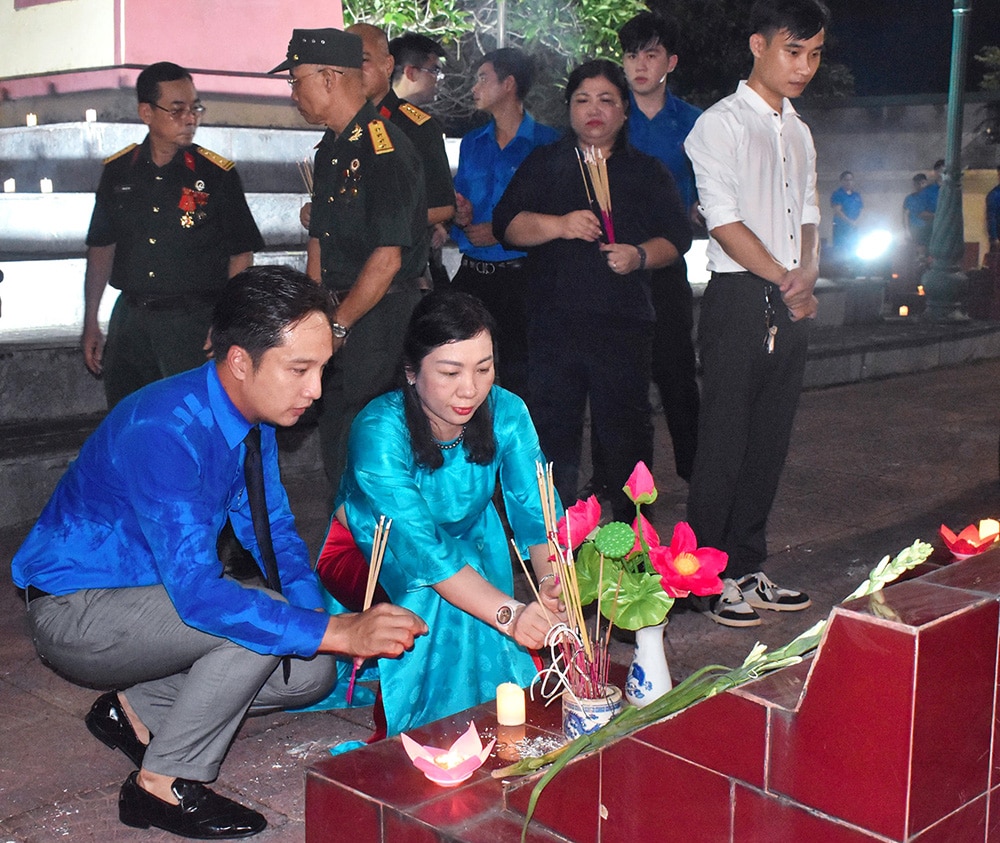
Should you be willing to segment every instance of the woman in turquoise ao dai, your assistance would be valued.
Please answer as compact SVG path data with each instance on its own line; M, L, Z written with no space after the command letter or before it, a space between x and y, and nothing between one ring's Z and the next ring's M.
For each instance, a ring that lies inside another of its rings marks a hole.
M498 683L529 684L536 670L527 648L540 648L551 625L566 619L550 567L535 464L544 461L533 424L521 398L495 385L491 316L476 298L446 290L426 296L415 309L404 343L405 385L370 402L352 424L347 467L337 498L335 520L348 526L363 555L368 559L379 516L393 519L379 581L392 602L412 610L426 622L430 632L399 658L379 661L382 694L389 736L495 698ZM515 602L510 547L492 499L498 476L518 552L529 555L545 606Z

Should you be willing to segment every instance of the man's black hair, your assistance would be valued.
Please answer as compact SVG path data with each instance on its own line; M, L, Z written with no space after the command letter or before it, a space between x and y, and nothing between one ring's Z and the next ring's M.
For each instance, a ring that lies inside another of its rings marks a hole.
M501 84L507 77L514 77L518 99L523 101L532 87L535 71L534 63L531 57L521 49L506 47L494 50L486 54L477 64L477 69L486 63L492 64L498 80Z
M137 101L141 103L156 104L160 96L160 90L159 86L161 82L170 82L184 79L193 81L190 72L175 63L163 61L152 64L147 67L139 74L136 85Z
M485 331L495 338L496 331L494 319L480 300L466 293L453 290L439 289L425 296L414 309L404 339L401 376L405 418L410 435L413 452L417 463L433 471L443 466L443 456L433 436L430 424L414 385L409 384L406 374L416 375L425 357L436 348L446 344L471 339ZM491 406L488 399L481 404L465 427L463 441L467 462L487 466L494 458L496 447ZM496 357L494 340L494 363Z
M417 33L408 32L389 40L389 50L395 62L393 74L393 80L398 79L404 72L407 66L422 66L428 56L432 55L442 58L446 58L446 53L439 43L427 36Z
M762 34L768 41L776 34L785 30L794 38L802 40L811 39L822 30L829 28L830 12L826 5L820 0L757 0L751 8L750 17L750 32Z
M618 32L619 41L623 52L632 53L661 44L669 55L676 54L679 41L679 27L675 18L661 13L642 12L627 21Z
M332 323L335 307L328 291L303 273L288 266L263 265L247 268L228 280L214 309L211 333L213 353L217 361L223 360L232 346L237 346L248 352L256 370L266 350L284 345L286 330L313 312L319 312Z

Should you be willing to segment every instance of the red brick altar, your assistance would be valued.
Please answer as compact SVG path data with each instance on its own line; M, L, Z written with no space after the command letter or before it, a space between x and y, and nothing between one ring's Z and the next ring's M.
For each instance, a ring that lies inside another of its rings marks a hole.
M548 786L536 809L529 841L707 841L782 841L948 843L976 841L1000 842L1000 755L994 748L997 741L998 600L1000 596L1000 550L888 587L883 606L873 607L867 597L835 608L816 657L713 698L570 765ZM493 755L472 778L452 790L435 786L411 765L397 739L328 759L308 770L306 797L306 841L328 841L332 832L355 843L427 843L446 841L518 841L525 807L537 777L500 782L488 774L506 763ZM497 731L492 702L412 732L421 743L448 746L473 720L487 738ZM560 732L559 707L528 702L528 736Z

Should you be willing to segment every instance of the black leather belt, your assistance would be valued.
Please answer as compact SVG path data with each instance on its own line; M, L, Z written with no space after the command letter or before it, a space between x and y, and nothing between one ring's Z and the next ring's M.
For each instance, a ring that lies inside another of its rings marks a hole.
M194 294L163 296L144 295L126 292L122 292L122 297L131 307L152 311L185 310L195 307L214 306L217 296L213 294Z
M461 260L461 267L469 268L480 274L485 275L493 274L499 270L517 270L523 268L525 264L525 260L521 258L500 262L496 262L476 260L467 256L463 256Z
M50 594L39 589L29 584L25 590L27 603L31 603L35 599L42 597L50 596Z

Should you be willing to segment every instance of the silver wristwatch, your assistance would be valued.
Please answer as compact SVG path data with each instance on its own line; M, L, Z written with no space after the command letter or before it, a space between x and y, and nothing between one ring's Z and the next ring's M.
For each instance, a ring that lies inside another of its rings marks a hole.
M333 322L331 325L333 336L339 339L346 339L351 329L337 322Z

